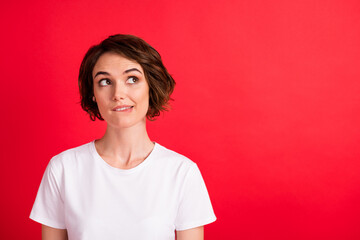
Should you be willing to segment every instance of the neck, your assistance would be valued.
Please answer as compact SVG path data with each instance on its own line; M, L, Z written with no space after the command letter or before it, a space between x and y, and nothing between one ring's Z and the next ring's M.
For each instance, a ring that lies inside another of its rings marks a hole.
M115 128L108 124L106 131L104 135L101 139L95 141L95 145L100 155L110 163L119 167L127 168L132 166L135 164L140 162L146 158L152 150L154 145L151 141L147 133L146 128L146 120L132 127L119 129L120 128Z

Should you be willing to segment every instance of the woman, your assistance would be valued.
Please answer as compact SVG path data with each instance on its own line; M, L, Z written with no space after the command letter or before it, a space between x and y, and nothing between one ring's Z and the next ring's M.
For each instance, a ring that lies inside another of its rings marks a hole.
M42 224L42 239L62 239L87 240L137 239L141 240L148 239L175 239L175 231L178 240L203 239L203 226L216 220L206 188L197 165L186 157L167 149L159 144L151 141L146 131L146 118L153 119L162 111L167 109L167 105L174 88L175 82L165 68L157 51L140 38L129 35L113 35L89 49L82 62L79 75L79 85L82 107L90 116L92 120L98 119L107 121L107 130L102 138L63 152L53 157L46 168L31 214L30 218Z

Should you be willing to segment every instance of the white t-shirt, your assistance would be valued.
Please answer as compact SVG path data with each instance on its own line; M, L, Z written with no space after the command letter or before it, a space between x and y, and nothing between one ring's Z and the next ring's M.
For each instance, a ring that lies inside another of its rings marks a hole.
M86 144L65 151L53 157L50 161L46 169L38 191L37 196L30 215L31 219L40 223L54 228L67 229L69 240L141 240L146 239L167 240L175 240L175 230L183 230L205 225L216 220L205 184L197 165L189 159L156 143L152 152L142 163L131 169L120 169L112 167L103 160L97 152L93 141Z

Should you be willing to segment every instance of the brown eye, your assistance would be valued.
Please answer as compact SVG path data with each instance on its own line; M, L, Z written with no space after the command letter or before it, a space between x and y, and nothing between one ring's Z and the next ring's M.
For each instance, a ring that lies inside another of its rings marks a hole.
M127 80L126 82L132 84L136 83L138 80L138 78L134 76L130 76Z
M99 85L101 86L105 86L110 84L110 83L109 79L103 79L99 81Z

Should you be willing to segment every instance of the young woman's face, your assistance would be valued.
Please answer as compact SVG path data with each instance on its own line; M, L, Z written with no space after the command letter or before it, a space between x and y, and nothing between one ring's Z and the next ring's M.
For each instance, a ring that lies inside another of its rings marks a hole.
M93 77L94 93L100 114L108 124L116 128L125 128L140 124L145 124L147 114L149 106L149 87L145 77L144 72L140 64L135 61L125 58L118 54L111 52L107 52L100 56L94 67L92 75Z

